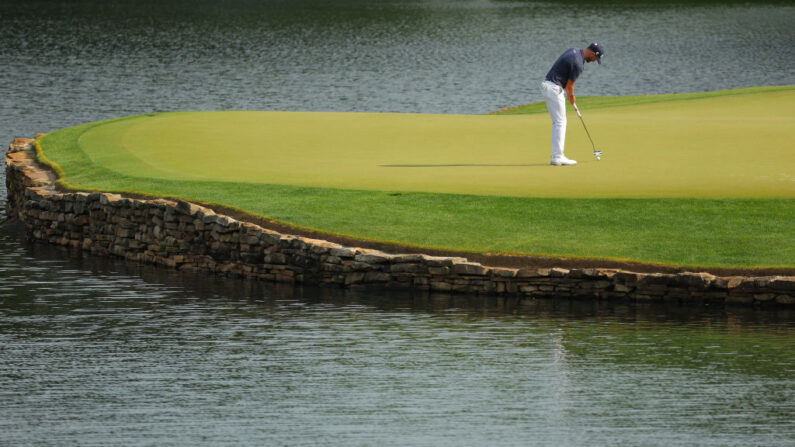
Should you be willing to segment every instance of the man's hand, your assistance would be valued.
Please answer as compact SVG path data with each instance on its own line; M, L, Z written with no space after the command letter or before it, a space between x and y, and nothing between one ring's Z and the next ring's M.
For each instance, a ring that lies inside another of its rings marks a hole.
M571 104L574 105L576 100L576 98L574 94L574 82L570 80L568 80L565 89L567 93L567 96Z

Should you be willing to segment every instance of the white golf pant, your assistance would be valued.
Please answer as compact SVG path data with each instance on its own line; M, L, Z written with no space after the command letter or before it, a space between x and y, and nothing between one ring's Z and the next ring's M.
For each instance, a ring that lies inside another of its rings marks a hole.
M541 85L541 91L547 106L552 122L552 129L551 140L552 152L551 159L562 158L564 155L564 151L567 121L565 105L566 94L564 89L558 85L549 81L544 81Z

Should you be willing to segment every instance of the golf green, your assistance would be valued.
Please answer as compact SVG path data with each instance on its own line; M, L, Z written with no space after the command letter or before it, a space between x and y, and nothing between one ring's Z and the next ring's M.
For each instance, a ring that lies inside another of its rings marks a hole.
M605 153L598 162L577 116L570 110L565 155L580 162L574 167L549 166L550 119L546 113L510 115L446 115L263 111L181 112L142 115L83 125L54 132L40 139L44 157L62 169L64 183L76 188L139 192L220 203L284 221L329 232L416 245L468 250L626 259L654 262L709 265L792 265L791 223L795 190L795 87L751 89L669 97L659 101L614 99L581 98L581 109L598 149ZM604 209L589 215L582 209L579 224L573 207L583 208L581 199L644 199L623 212L648 215L663 202L672 206L658 209L665 229L650 233L667 240L645 245L675 244L681 239L681 254L675 256L646 250L624 249L627 244L577 237L578 228L596 225L617 238L640 236L645 230L621 225L618 202L598 200L591 205ZM704 211L687 208L695 203L726 211L726 219L735 219L744 210L773 209L773 215L760 217L773 227L751 250L759 253L738 253L731 237L742 238L744 248L755 229L753 223L735 228L710 210L710 225L698 230L719 235L732 255L695 255L686 252L697 248L681 233L693 231L687 223ZM461 196L494 203L495 209L478 207L478 213L489 213L501 227L515 225L517 233L490 238L488 228L472 228L472 237L433 238L425 233L438 231L420 224L420 215L438 213L438 220L483 222L483 216L466 215L473 210L426 203L435 195L442 201ZM419 194L415 210L373 206L385 193ZM539 243L524 232L537 230L540 238L555 237L556 211L576 244ZM277 188L285 198L298 191L315 196L294 201L292 210L265 197L262 188ZM529 223L516 206L550 210L551 215ZM209 184L224 185L225 195L208 197L199 191ZM784 255L760 255L769 242L784 248ZM522 204L504 205L509 198L529 199ZM544 206L539 199L562 199ZM362 202L353 209L352 193ZM320 196L331 202L319 207Z
M349 113L221 112L187 112L137 116L96 126L79 137L80 147L94 162L124 175L182 180L212 180L374 190L416 191L534 197L795 197L795 156L792 124L795 120L795 89L754 95L739 95L584 111L586 122L604 156L598 163L576 114L569 116L567 155L580 161L576 168L549 167L550 118L542 114L502 116Z

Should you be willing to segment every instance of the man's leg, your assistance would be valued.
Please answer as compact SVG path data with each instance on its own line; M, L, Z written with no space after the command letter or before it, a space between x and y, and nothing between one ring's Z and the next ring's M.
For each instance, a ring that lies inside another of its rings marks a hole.
M551 139L552 151L551 160L563 158L567 123L565 107L565 96L562 88L556 85L545 82L542 86L542 91L552 122L552 132Z

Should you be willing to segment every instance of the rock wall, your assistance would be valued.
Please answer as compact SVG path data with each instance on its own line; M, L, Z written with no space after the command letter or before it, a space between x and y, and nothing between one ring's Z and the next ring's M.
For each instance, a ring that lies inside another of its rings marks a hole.
M482 294L512 294L523 297L557 297L737 303L773 302L785 305L795 304L795 276L745 277L720 277L705 273L638 273L614 269L514 268L490 267L461 258L408 254L393 254L281 233L215 213L210 209L180 200L140 200L109 193L59 192L55 187L55 175L37 164L32 139L15 139L6 155L8 199L6 206L9 215L24 223L31 238L98 254L122 257L132 261L151 263L188 271L205 271L278 282L327 284L345 287L364 286Z

